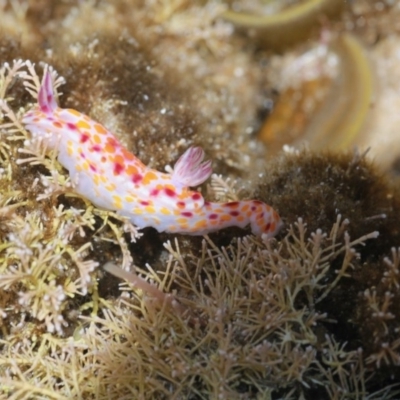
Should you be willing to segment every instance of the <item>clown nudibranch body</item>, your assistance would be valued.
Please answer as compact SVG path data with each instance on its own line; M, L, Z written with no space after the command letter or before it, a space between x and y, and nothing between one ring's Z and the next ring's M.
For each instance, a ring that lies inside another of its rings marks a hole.
M281 225L281 221L276 211L266 204L256 200L237 201L224 203L207 202L200 193L189 189L204 182L212 174L211 161L203 161L204 153L200 147L191 147L178 159L171 173L163 173L147 167L121 144L114 135L99 123L73 109L59 108L55 98L50 71L44 73L38 96L38 104L24 115L22 121L33 137L41 137L48 149L56 149L60 163L68 170L76 192L88 199L97 206L128 217L132 223L140 228L153 227L160 232L164 231L196 235L201 235L230 226L237 226L243 228L250 224L253 235L275 236Z

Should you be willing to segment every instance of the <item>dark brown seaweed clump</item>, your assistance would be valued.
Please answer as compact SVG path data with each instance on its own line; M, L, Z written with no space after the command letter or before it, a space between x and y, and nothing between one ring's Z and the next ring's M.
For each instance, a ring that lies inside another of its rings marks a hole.
M399 338L400 302L399 266L400 222L400 188L389 183L389 177L385 176L371 161L357 153L340 154L324 153L314 154L303 151L298 154L283 157L275 166L268 170L268 181L260 185L258 191L259 198L270 196L271 204L275 205L288 223L301 216L309 232L315 232L320 229L325 232L329 231L329 222L340 216L350 221L346 229L352 239L374 231L379 232L379 236L365 245L356 247L359 257L348 274L317 307L320 312L325 313L336 323L329 325L329 331L341 340L346 341L349 348L357 349L361 345L369 361L379 366L386 360L396 365L400 363L398 348L400 344ZM400 373L399 368L388 368L387 372L389 379L399 379ZM330 274L333 278L341 261L337 260L332 263Z
M318 229L328 232L332 223L339 215L349 220L349 233L351 237L359 237L369 232L379 231L379 238L361 250L363 259L368 258L374 260L389 252L391 247L400 241L400 189L390 184L389 177L385 176L367 157L356 153L339 154L331 153L310 153L306 151L302 151L297 154L284 156L279 161L275 160L266 172L267 180L260 184L256 192L256 196L267 201L273 206L278 209L285 222L290 223L300 217L307 225L309 231L314 232Z

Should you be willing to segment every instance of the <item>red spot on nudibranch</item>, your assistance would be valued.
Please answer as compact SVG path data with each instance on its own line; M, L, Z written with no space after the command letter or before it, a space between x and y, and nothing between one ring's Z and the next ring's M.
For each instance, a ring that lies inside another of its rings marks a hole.
M269 231L271 226L270 222L269 224L268 222L265 227L265 231Z
M114 175L119 175L123 172L124 168L124 165L123 165L119 163L115 163L114 166Z
M239 202L228 202L230 203L226 203L226 207L227 206L231 208L235 208L239 206Z
M72 130L76 130L77 128L75 124L73 123L68 122L67 125L66 123L68 129Z
M165 188L164 191L167 196L171 197L175 197L176 195L175 191L169 188Z
M133 183L137 184L138 183L142 180L143 176L140 174L134 174L131 179Z
M240 215L240 212L238 211L232 211L229 213L230 215L235 217Z
M190 212L182 212L181 215L186 217L190 217L189 218L193 216L194 215Z
M177 203L177 207L180 208L185 208L186 205L185 202L179 201Z
M81 135L80 140L81 143L84 143L88 141L90 137L89 135L84 133L84 134Z
M197 193L193 193L192 195L192 199L196 201L196 200L200 200L202 196L200 195L202 194L195 192Z
M96 172L97 171L96 167L92 164L89 164L90 169L94 172Z
M102 147L98 145L93 145L90 149L92 151L99 152L103 149L100 148Z
M147 201L140 201L140 204L144 206L148 206L151 204Z
M214 220L218 218L218 215L216 214L211 214L207 217L211 220Z
M85 159L86 157L84 153L82 151L80 154L80 157Z
M157 189L152 189L150 193L150 196L157 196L159 192L159 190Z

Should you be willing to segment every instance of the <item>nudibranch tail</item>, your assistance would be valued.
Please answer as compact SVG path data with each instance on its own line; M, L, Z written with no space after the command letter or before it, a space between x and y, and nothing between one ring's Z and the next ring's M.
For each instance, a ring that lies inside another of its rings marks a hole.
M204 151L199 147L191 147L178 159L171 174L159 172L146 166L123 146L114 135L98 122L92 120L87 116L73 109L58 108L50 70L46 69L38 96L38 105L24 115L21 121L34 137L44 139L47 150L56 150L58 160L69 172L75 191L97 206L114 211L129 218L138 228L153 227L160 232L164 231L197 235L201 235L227 227L236 226L243 228L250 225L253 234L272 236L276 234L281 224L278 214L267 204L254 200L225 203L216 203L206 202L201 194L188 189L204 182L212 174L211 161L204 161Z
M225 203L205 202L201 210L195 213L182 213L178 220L181 225L180 227L172 225L167 230L174 232L183 232L187 234L194 235L207 234L214 231L233 226L244 228L249 225L253 234L259 236L272 237L279 231L282 226L281 219L274 209L261 201L253 200L238 201Z
M174 167L172 175L172 180L186 187L194 187L199 185L209 178L212 172L211 160L203 162L204 156L205 155L203 149L199 147L191 147L179 158Z

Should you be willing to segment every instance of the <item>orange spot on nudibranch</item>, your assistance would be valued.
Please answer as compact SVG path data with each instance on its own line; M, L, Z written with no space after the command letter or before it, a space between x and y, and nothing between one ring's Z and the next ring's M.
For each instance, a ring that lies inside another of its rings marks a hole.
M62 123L58 122L59 121L55 121L52 123L54 127L59 128L61 128L63 126Z
M129 196L125 196L125 201L130 203L134 201L135 199L134 197L127 195Z
M132 161L136 158L133 154L126 149L124 148L122 148L121 151L123 155L127 160Z
M157 175L154 172L150 171L145 174L143 178L143 183L144 185L148 185L152 180L156 180L157 179Z
M155 208L152 206L146 206L145 209L147 213L154 214L155 212Z
M106 143L104 147L104 151L108 153L113 153L115 152L115 148L112 144L108 143Z
M89 129L91 128L90 124L83 120L81 120L76 124L78 128L83 129Z
M113 198L113 202L114 206L118 209L122 209L122 204L121 197L117 195L113 195L112 198Z
M205 220L201 220L199 221L193 226L197 229L201 229L206 227L207 226L207 222Z
M126 169L126 173L129 175L133 175L137 173L138 171L136 167L132 165L128 165Z
M95 123L94 125L94 129L100 134L106 134L107 132L107 131L101 124Z
M242 212L245 212L251 207L247 204L245 204L241 209Z
M164 215L171 215L171 211L165 207L162 207L160 210L160 212Z
M124 164L125 160L123 156L119 154L118 154L113 157L113 161L116 163Z
M81 117L82 115L81 113L76 110L72 109L67 109L66 111L76 116Z
M97 134L93 135L93 140L96 144L100 144L102 142L101 138L97 135L95 135Z

